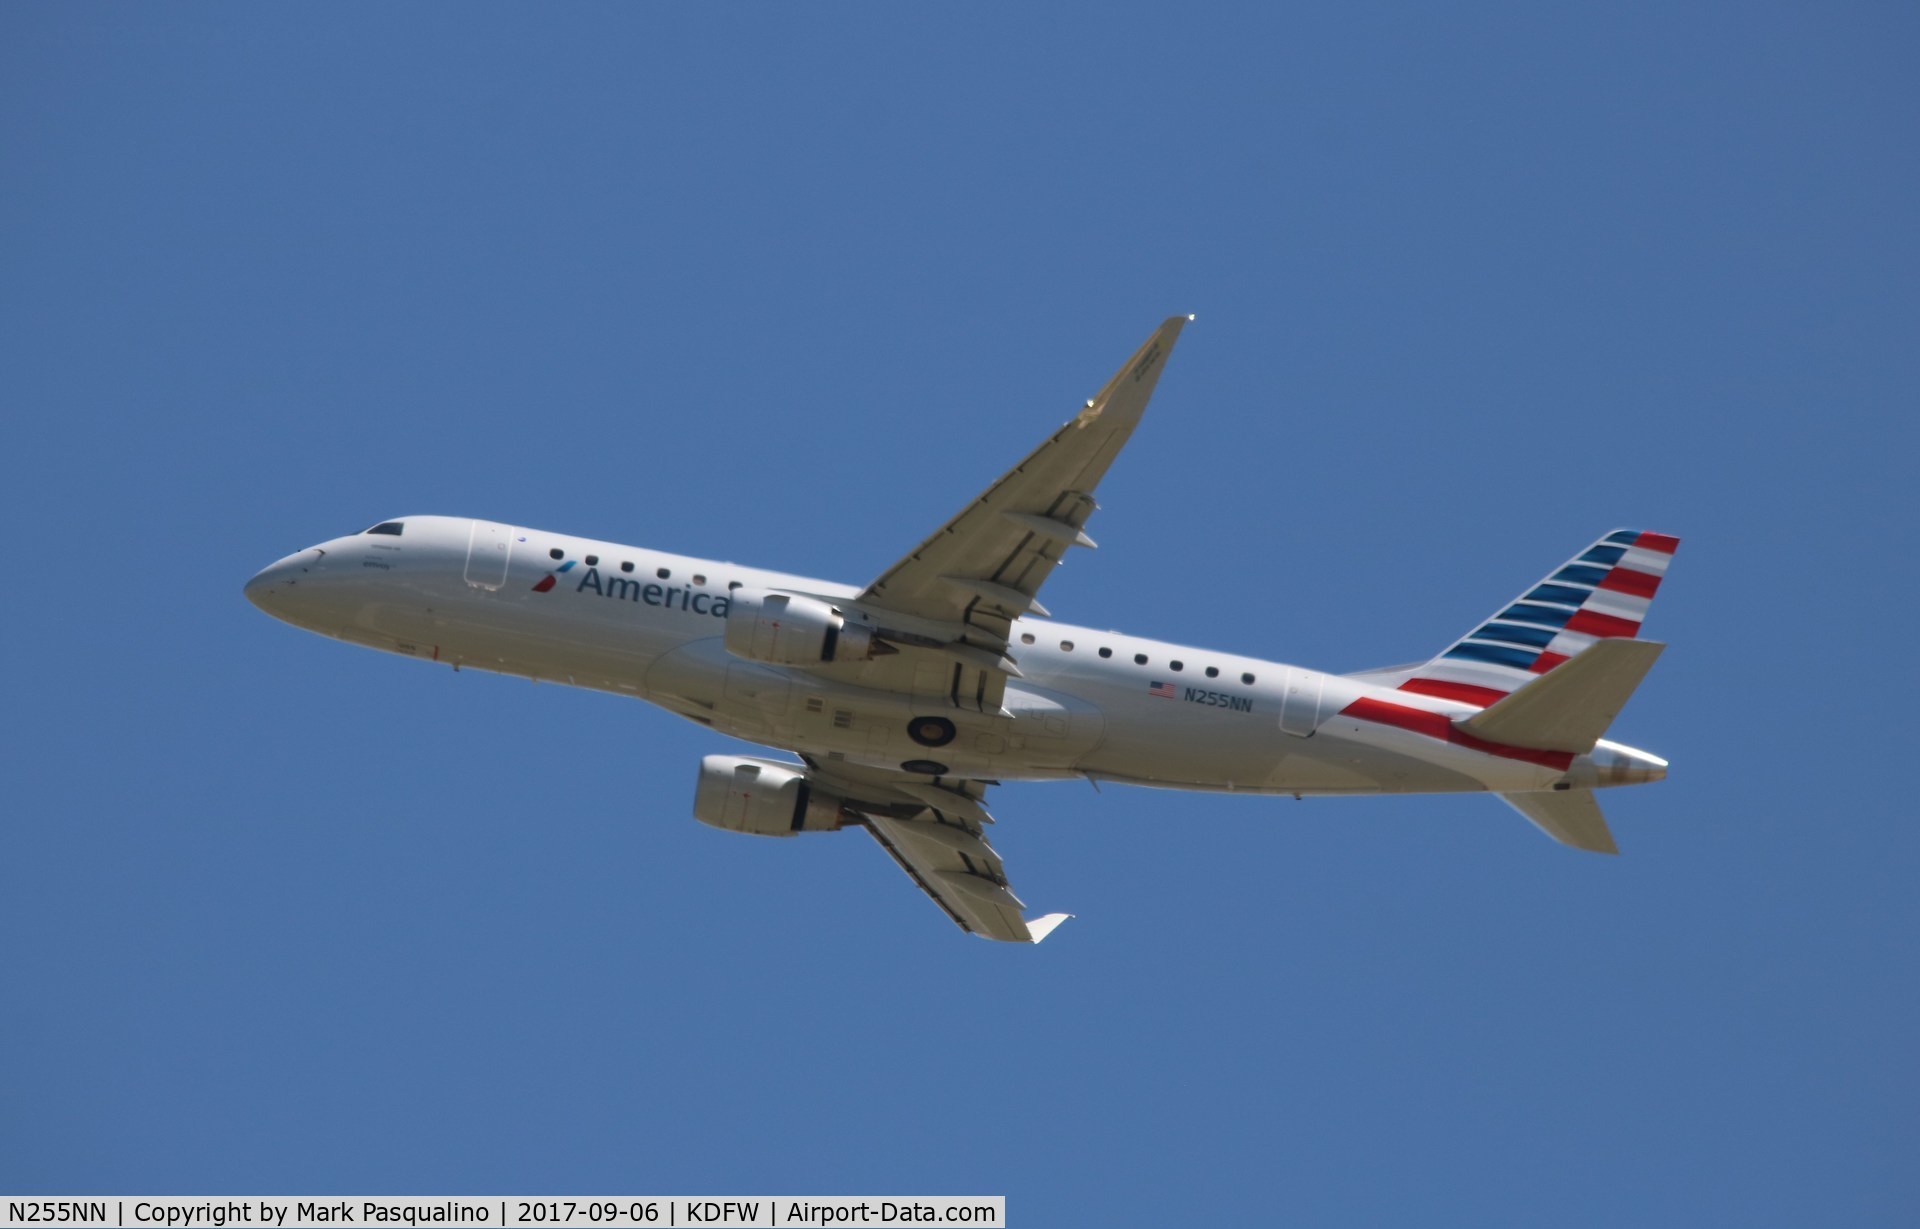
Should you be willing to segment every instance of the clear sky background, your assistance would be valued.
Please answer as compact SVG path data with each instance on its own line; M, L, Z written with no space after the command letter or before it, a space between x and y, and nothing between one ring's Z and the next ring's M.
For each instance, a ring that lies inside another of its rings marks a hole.
M1915 12L1910 5L1376 6L1229 7L6 6L0 9L0 468L9 539L0 855L0 1189L7 1192L1006 1193L1017 1224L1915 1224L1920 1218L1913 612L1920 331ZM1079 552L1045 597L1063 619L1343 671L1427 656L1603 530L1634 525L1685 538L1646 633L1673 644L1614 732L1674 760L1670 781L1605 797L1624 857L1560 849L1491 798L1238 799L1068 785L1004 787L995 839L1029 904L1079 915L1039 949L994 946L959 934L860 833L761 842L703 828L689 814L698 757L740 745L629 700L411 663L292 630L242 600L250 573L301 546L409 512L471 515L864 583L1070 415L1163 316L1198 312Z

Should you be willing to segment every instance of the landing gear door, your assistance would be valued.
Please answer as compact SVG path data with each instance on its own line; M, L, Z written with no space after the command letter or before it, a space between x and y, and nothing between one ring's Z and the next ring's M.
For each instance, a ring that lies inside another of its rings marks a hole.
M513 536L510 526L475 519L472 524L465 574L466 583L473 587L496 592L505 584Z
M1283 732L1298 737L1311 737L1320 723L1325 678L1320 672L1288 667L1280 723Z

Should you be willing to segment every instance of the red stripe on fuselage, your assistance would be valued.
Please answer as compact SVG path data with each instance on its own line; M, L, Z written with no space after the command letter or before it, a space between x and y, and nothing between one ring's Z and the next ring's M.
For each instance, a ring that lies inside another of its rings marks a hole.
M1362 696L1342 710L1342 714L1377 723L1391 726L1483 753L1537 764L1564 772L1569 768L1574 757L1570 752L1537 750L1492 742L1458 729L1446 715Z
M1398 690L1471 704L1483 708L1500 699L1505 698L1508 693L1499 689L1435 679L1412 678L1399 685Z
M1448 741L1452 730L1451 719L1444 714L1361 696L1342 710L1342 714L1396 727L1444 741Z

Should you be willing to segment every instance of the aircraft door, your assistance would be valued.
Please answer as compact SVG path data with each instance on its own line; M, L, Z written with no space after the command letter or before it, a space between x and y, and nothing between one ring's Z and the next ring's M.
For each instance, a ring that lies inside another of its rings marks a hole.
M505 583L510 558L513 533L510 526L474 519L471 527L469 547L465 570L465 582L472 587L493 591L499 590Z
M1288 667L1280 719L1281 730L1290 735L1304 738L1312 735L1320 722L1325 677L1317 671Z

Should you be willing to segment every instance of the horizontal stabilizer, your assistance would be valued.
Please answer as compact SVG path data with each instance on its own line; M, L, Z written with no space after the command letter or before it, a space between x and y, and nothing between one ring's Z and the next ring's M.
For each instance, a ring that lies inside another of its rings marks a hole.
M1553 839L1570 847L1600 853L1617 854L1619 850L1591 790L1569 790L1500 794L1502 799Z
M1657 642L1607 638L1483 710L1454 723L1462 730L1484 740L1525 748L1586 754L1594 748L1666 645Z

